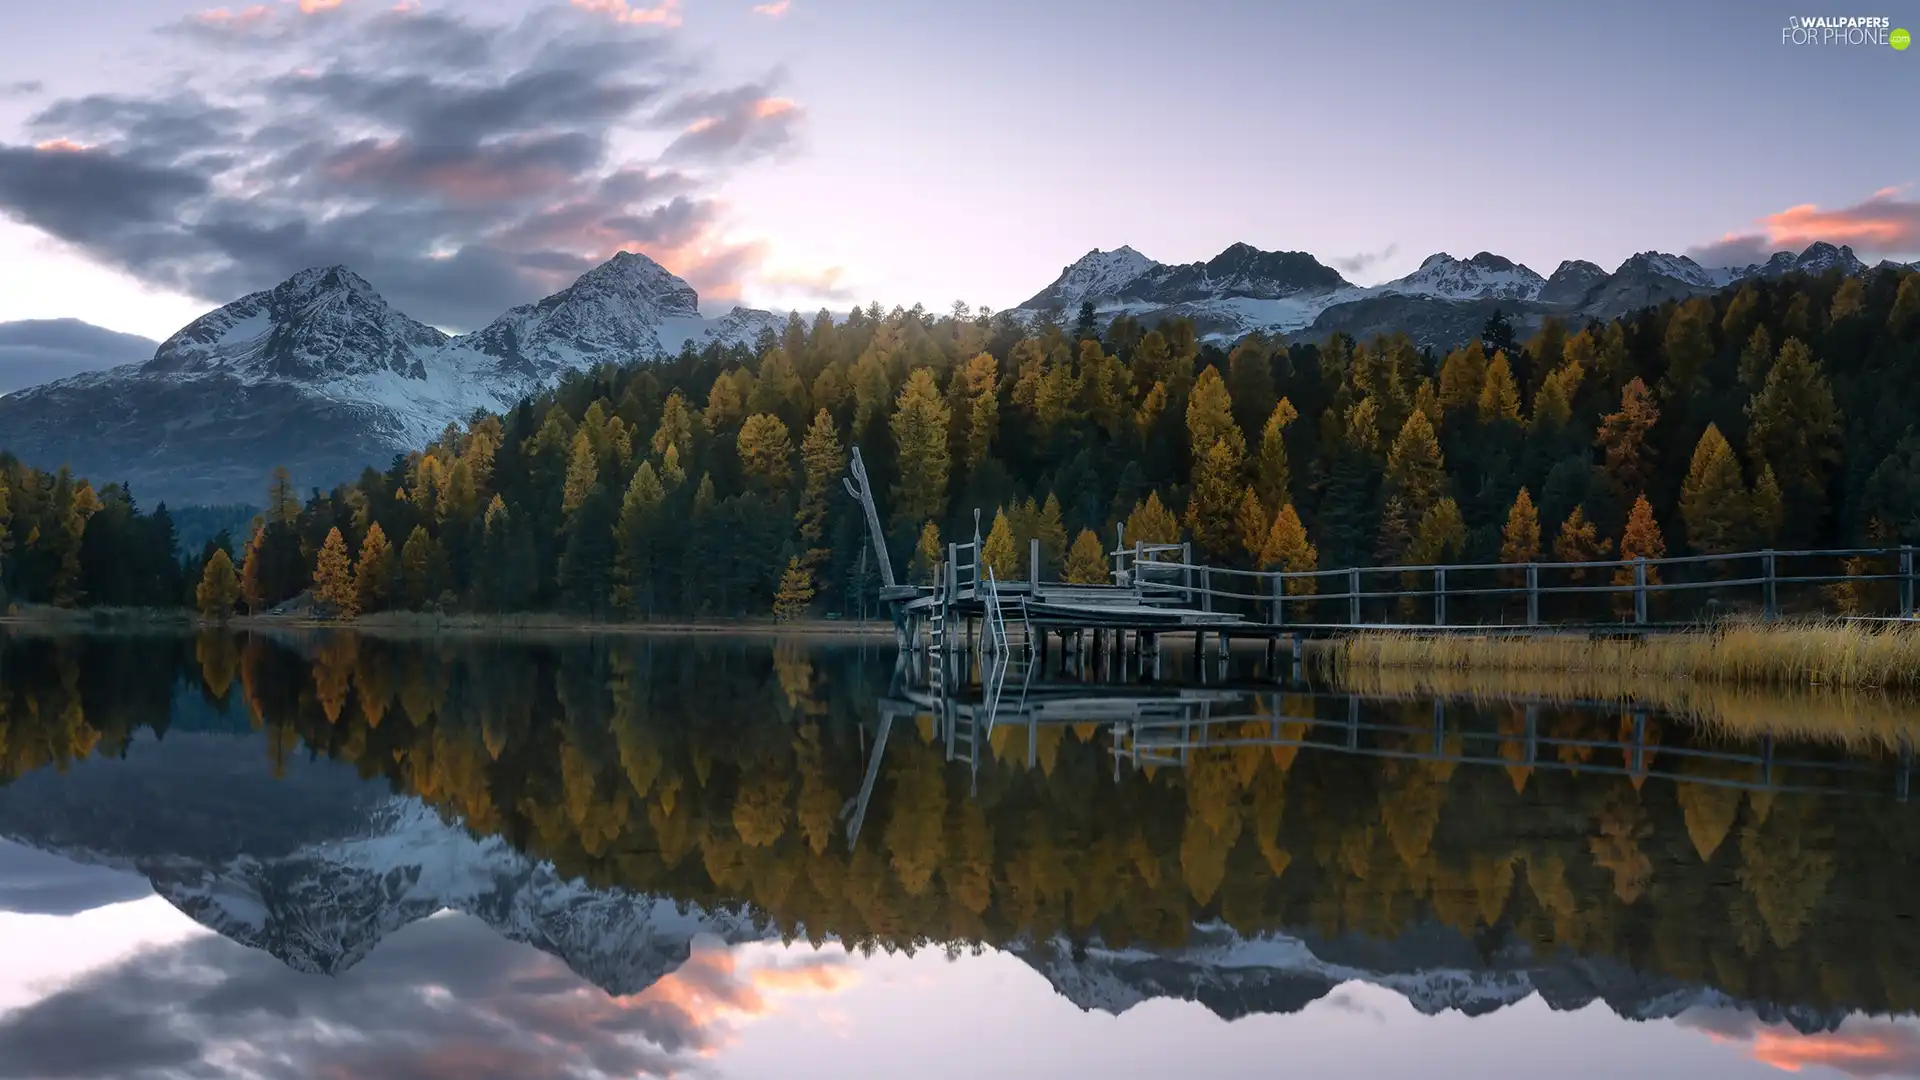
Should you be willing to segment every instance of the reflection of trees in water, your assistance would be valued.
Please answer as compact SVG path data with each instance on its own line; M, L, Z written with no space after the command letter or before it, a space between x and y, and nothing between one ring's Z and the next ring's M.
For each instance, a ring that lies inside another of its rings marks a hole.
M1263 744L1273 715L1309 716L1318 703L1296 694L1259 702L1251 718L1226 725L1237 745L1194 748L1185 767L1113 771L1110 739L1099 725L1037 731L1031 771L1025 728L997 728L978 776L945 761L932 725L896 725L862 840L849 852L843 810L861 784L885 663L844 649L631 638L557 646L386 642L331 633L289 642L210 635L189 639L9 639L0 644L0 779L124 750L138 728L165 729L175 688L244 709L262 734L269 769L301 753L335 759L587 879L714 905L752 904L788 931L878 945L1009 941L1026 934L1098 935L1108 943L1183 944L1197 921L1219 919L1246 933L1292 926L1390 937L1431 918L1474 936L1507 935L1540 949L1610 955L1645 970L1714 983L1735 996L1904 1011L1920 1007L1909 878L1920 846L1900 803L1713 786L1745 767L1679 753L1686 729L1648 723L1650 742L1682 783L1590 771L1627 765L1616 749L1556 751L1533 762L1503 738L1496 768L1429 759L1381 759ZM1617 742L1632 717L1494 702L1456 706L1484 732ZM1411 730L1432 713L1425 701L1378 705ZM1446 753L1486 755L1485 735L1443 732ZM1417 754L1431 745L1414 733L1381 735L1380 748ZM1298 720L1278 724L1285 739L1307 734Z

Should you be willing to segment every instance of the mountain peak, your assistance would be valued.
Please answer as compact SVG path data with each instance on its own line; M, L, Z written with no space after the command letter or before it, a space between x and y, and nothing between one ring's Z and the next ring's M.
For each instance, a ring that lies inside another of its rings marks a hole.
M1095 248L1064 268L1054 282L1020 306L1032 310L1056 309L1070 310L1089 300L1097 304L1115 297L1135 278L1161 265L1126 244L1110 251Z
M1489 299L1532 300L1538 297L1545 282L1537 273L1504 257L1483 250L1463 262L1442 251L1428 256L1413 273L1377 287L1380 293L1431 297L1452 300L1482 300Z
M424 356L445 342L447 336L394 310L365 279L342 265L301 270L270 290L251 294L199 318L164 342L143 369L148 373L213 373L310 381L388 371L413 379L425 378Z
M621 251L564 289L537 302L512 309L481 330L458 340L461 346L493 358L510 369L528 375L544 375L563 368L665 355L667 337L677 342L686 336L662 335L661 331L670 320L699 320L698 295L690 285L644 254Z

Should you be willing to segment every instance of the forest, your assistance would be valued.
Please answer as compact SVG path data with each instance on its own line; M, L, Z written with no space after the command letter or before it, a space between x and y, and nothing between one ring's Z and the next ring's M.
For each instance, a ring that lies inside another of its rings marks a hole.
M1744 790L1719 782L1751 775L1687 749L1740 744L1672 719L1649 724L1653 777L1558 769L1354 756L1338 749L1228 746L1198 751L1184 768L1114 768L1108 725L1043 726L1031 767L1025 728L997 728L977 777L944 757L929 718L894 727L862 832L850 844L842 809L862 784L890 664L884 650L625 636L554 648L481 641L403 645L340 630L288 637L206 631L196 635L0 638L0 786L30 773L128 753L139 738L168 737L184 693L218 708L228 736L258 733L263 773L301 757L335 761L593 883L753 913L795 936L882 948L997 946L1044 938L1178 946L1216 920L1248 933L1309 929L1387 939L1434 920L1495 949L1613 958L1639 971L1798 1009L1912 1012L1920 1008L1911 870L1920 860L1910 806L1865 783L1849 794ZM1615 710L1548 707L1537 723L1562 739L1614 740L1625 720ZM1781 740L1780 756L1831 763L1831 779L1864 760L1890 770L1893 755ZM1463 731L1518 732L1523 708L1493 696L1455 710ZM1369 705L1418 729L1432 719L1426 699ZM1562 746L1563 765L1617 766L1618 753ZM1312 716L1320 706L1294 692L1277 701L1286 716Z
M0 584L10 602L67 606L194 606L210 616L265 611L305 593L321 613L345 618L392 609L483 612L561 610L599 619L859 613L878 581L855 504L840 488L851 446L860 446L879 497L895 566L924 578L947 540L971 537L978 509L989 562L1005 577L1024 572L1029 539L1041 540L1045 576L1098 581L1116 524L1146 542L1188 540L1212 564L1292 570L1447 561L1537 562L1920 542L1920 273L1892 269L1751 280L1716 295L1665 303L1603 325L1548 322L1524 340L1497 314L1477 340L1439 356L1400 336L1280 343L1252 334L1226 349L1198 340L1191 322L1078 321L1031 325L957 305L947 315L877 307L789 322L754 345L582 371L503 416L482 415L351 483L305 494L281 471L251 526L184 551L164 506L144 512L124 486L42 471L0 454Z

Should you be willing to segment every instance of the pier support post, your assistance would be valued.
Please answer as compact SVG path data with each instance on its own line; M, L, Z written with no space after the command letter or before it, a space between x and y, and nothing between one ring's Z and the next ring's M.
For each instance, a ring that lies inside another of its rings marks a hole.
M1361 592L1361 570L1356 567L1349 570L1349 624L1353 626L1360 626L1362 613Z
M1446 576L1447 572L1445 566L1434 569L1434 621L1436 626L1444 626L1447 622L1447 593Z
M1527 591L1527 625L1536 627L1539 623L1539 601L1538 564L1529 562L1526 566L1526 572L1525 576Z

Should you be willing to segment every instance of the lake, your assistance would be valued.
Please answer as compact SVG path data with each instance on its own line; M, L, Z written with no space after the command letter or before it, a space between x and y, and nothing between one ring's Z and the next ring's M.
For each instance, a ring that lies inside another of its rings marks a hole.
M1920 1076L1920 836L1907 785L1919 713L1900 702L1703 695L1621 703L1544 685L1332 685L1238 656L1224 666L1171 662L1160 680L993 668L936 692L897 668L891 644L835 638L617 636L543 641L395 640L317 633L181 636L9 634L0 652L0 1077L718 1077L1611 1076Z

